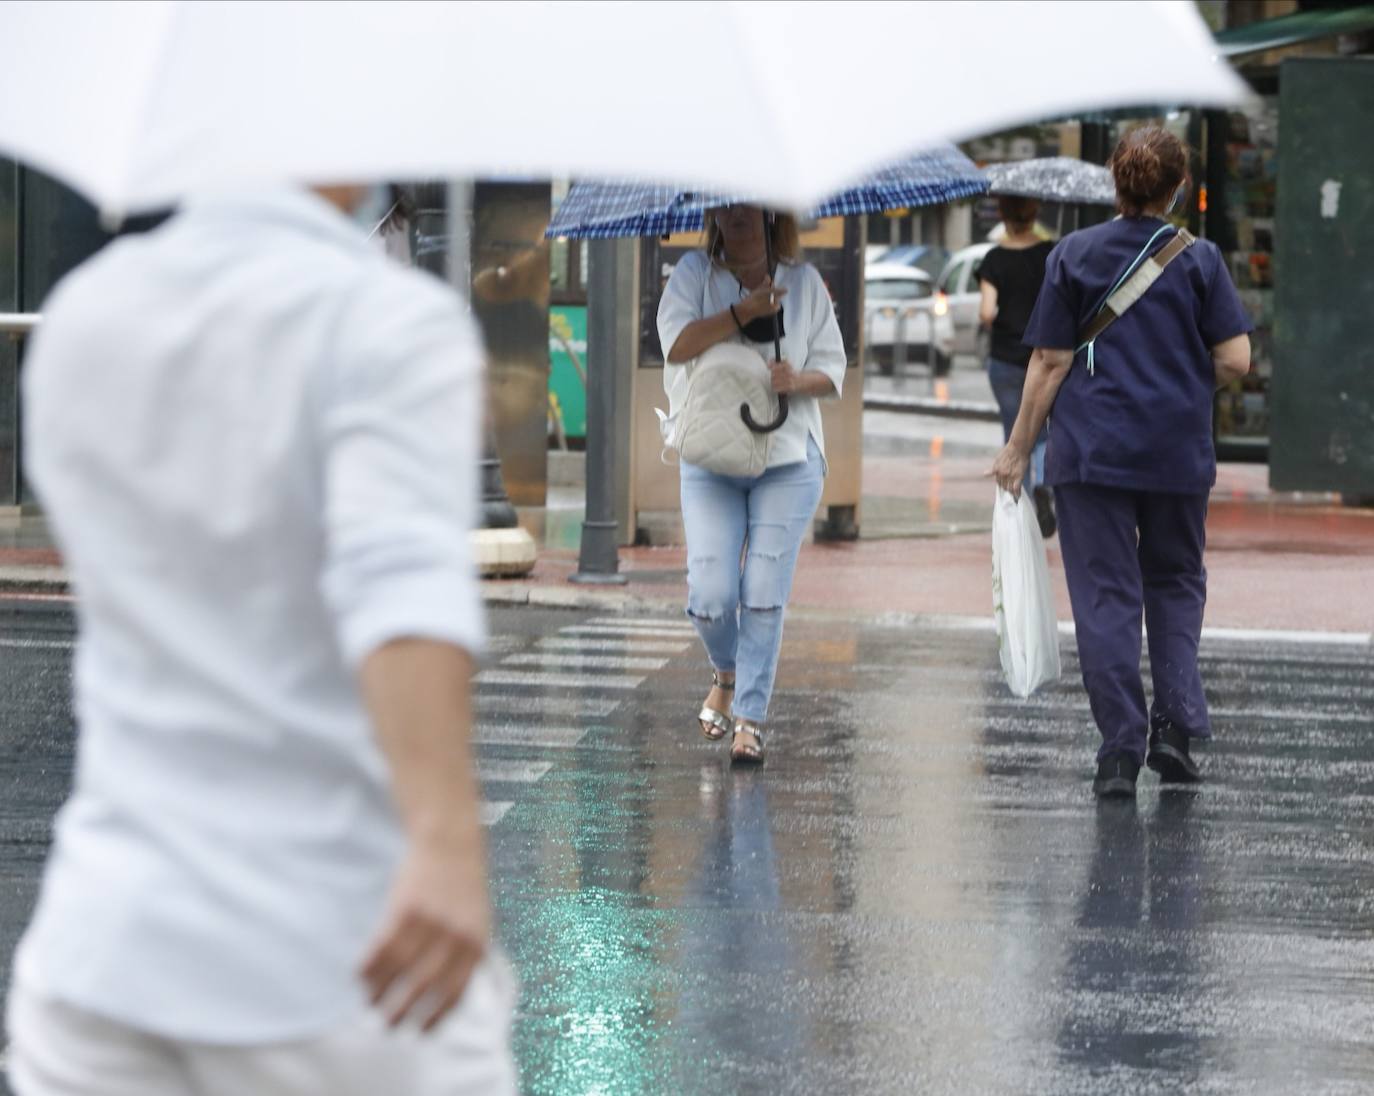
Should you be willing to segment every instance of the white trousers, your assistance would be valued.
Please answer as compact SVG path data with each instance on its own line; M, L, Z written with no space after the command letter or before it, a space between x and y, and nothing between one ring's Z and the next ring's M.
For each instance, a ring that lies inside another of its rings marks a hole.
M435 1031L425 1036L412 1026L390 1031L378 1014L371 1012L317 1037L299 1041L255 1046L225 1046L191 1043L154 1036L37 995L17 983L11 985L8 1013L8 1081L19 1096L354 1096L515 1096L518 1087L508 1042L514 995L513 980L503 962L484 962L475 973L457 1010Z

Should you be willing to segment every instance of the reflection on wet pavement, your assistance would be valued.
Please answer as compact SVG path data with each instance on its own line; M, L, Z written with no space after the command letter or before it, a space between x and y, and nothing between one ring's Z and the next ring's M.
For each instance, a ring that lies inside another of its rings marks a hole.
M526 981L517 1037L528 1093L1355 1092L1374 1085L1374 946L1369 933L1374 766L1365 745L1374 729L1374 668L1365 649L1211 645L1205 670L1218 738L1206 761L1214 781L1196 792L1163 792L1147 774L1136 806L1097 808L1088 793L1095 740L1070 641L1062 683L1023 705L1006 695L987 636L810 622L788 626L769 763L761 772L735 771L691 727L705 678L694 649L642 684L510 812L491 837L504 938Z
M1023 703L1006 694L991 637L982 632L793 620L787 631L766 768L736 772L693 725L709 679L689 626L680 619L521 609L492 612L493 654L478 681L476 741L500 934L524 981L515 1038L529 1096L751 1094L1175 1093L1359 1093L1374 1091L1374 842L1374 659L1367 645L1205 642L1204 669L1216 738L1204 761L1211 782L1194 791L1164 791L1146 774L1136 804L1095 806L1089 791L1096 740L1069 639L1062 682ZM36 609L0 615L0 827L5 885L0 891L0 978L34 896L52 815L70 779L69 618Z

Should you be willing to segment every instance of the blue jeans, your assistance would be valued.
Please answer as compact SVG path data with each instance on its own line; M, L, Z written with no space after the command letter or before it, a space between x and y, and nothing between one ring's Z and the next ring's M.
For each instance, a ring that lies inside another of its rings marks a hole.
M823 484L823 460L813 440L806 461L769 468L756 478L725 477L685 463L681 467L681 502L688 553L688 617L693 621L716 671L736 673L733 715L760 724L767 718L782 638L784 612L801 543L819 503Z
M989 357L987 364L989 377L994 397L999 409L1004 430L1004 441L1009 440L1012 430L1020 409L1022 394L1027 375L1026 369ZM1026 491L1045 482L1045 455L1048 437L1048 426L1043 429L1033 448L1024 483Z

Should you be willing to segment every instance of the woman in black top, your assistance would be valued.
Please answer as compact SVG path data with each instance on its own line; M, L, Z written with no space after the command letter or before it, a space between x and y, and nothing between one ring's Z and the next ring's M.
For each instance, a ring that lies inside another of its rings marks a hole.
M999 198L999 209L1006 231L1001 243L986 254L978 273L981 291L980 322L991 331L988 374L1004 427L1004 441L1009 439L1018 414L1031 351L1021 341L1044 280L1046 261L1053 245L1035 234L1034 227L1040 204L1035 199L1005 196ZM1042 534L1047 538L1054 533L1056 525L1051 492L1044 484L1044 458L1048 431L1042 430L1033 451L1024 486L1032 493Z

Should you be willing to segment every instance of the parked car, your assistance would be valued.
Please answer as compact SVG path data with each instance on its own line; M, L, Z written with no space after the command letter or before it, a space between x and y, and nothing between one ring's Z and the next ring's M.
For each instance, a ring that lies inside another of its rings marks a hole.
M874 261L885 263L895 263L921 269L930 275L933 279L938 277L950 257L948 250L937 245L919 244L905 244L893 247L878 255Z
M865 268L864 339L865 359L875 363L882 374L890 375L898 361L930 364L937 376L947 372L954 331L948 315L937 316L934 309L935 282L931 276L919 268L899 264L873 263Z
M937 315L945 315L951 320L953 333L951 353L983 355L979 320L980 290L977 273L984 257L995 245L991 243L981 243L961 249L953 254L938 277L933 309Z

